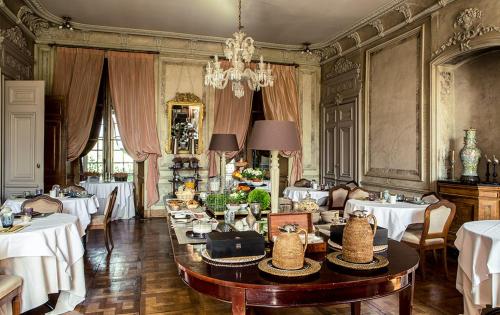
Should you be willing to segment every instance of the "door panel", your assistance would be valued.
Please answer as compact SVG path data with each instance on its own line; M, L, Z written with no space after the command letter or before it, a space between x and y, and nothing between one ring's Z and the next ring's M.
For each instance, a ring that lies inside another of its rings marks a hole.
M337 143L336 139L337 137L337 132L336 126L331 127L325 130L325 141L326 145L325 150L325 175L335 176L335 165L336 161L335 156L335 152L337 152L337 147L336 149Z
M4 176L4 197L8 197L13 193L17 193L26 190L32 191L38 187L43 187L44 138L44 81L5 81L5 156L4 167L5 171Z
M354 135L352 123L348 123L339 128L339 148L340 146L339 155L339 173L338 180L347 180L345 181L353 180L353 167L354 159L353 161L354 153Z
M45 173L44 179L45 191L49 191L54 184L62 185L66 185L66 161L67 153L65 117L65 105L64 98L55 96L46 97L45 108L45 122L44 175Z

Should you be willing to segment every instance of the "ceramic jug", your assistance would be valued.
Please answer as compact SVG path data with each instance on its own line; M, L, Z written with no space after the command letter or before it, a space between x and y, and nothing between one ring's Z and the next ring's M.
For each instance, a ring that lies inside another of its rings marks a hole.
M365 211L357 210L352 213L344 229L342 241L342 256L343 260L353 263L370 263L373 259L373 241L377 226L377 222L374 214L366 215ZM373 229L369 222L369 218L373 218Z
M281 232L277 237L274 243L272 258L272 263L275 267L288 270L295 270L303 268L305 252L307 248L308 241L307 238L308 234L306 230L300 228L295 224L288 224L279 228ZM305 233L305 244L303 245L299 233Z

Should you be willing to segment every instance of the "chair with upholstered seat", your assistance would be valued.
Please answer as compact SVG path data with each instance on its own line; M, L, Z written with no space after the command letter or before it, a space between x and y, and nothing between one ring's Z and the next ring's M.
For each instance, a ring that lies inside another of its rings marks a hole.
M20 314L20 298L22 286L23 281L21 277L13 275L0 275L0 307L8 303L12 303L12 314L16 315Z
M443 199L441 198L437 195L437 194L433 192L428 192L430 193L423 194L421 198L423 201L429 204L433 204L438 202Z
M85 191L87 190L83 187L78 185L69 185L64 188L69 191L74 192L80 193Z
M443 260L446 277L448 277L447 256L447 242L448 232L456 211L456 208L454 204L444 199L427 207L425 211L423 229L407 229L404 234L401 241L419 250L420 258L420 267L423 279L425 279L425 251L443 249Z
M61 213L63 209L63 205L61 201L57 199L44 195L40 195L31 199L27 199L22 203L21 208L23 210L26 208L31 208L35 211L41 213Z
M344 210L348 195L350 191L349 187L348 187L344 185L340 185L338 186L332 187L329 192L328 205L328 210Z
M365 199L369 197L370 193L366 190L363 189L359 187L357 187L353 189L348 193L348 199Z
M114 247L113 238L112 240L111 224L110 226L112 214L114 207L117 195L118 187L115 187L109 195L107 199L106 204L103 215L96 215L92 216L91 222L88 226L88 231L92 230L103 230L104 236L105 245L109 254ZM88 232L87 233L87 241L88 239Z

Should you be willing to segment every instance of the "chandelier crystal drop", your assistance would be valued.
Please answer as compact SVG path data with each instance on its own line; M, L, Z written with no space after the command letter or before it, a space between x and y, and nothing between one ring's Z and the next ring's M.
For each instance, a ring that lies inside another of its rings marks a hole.
M233 38L226 39L224 51L224 55L230 62L231 66L228 70L223 70L216 54L213 61L209 61L206 67L205 82L205 86L212 86L218 89L224 89L230 80L232 85L232 91L237 98L244 97L244 80L250 89L258 91L262 87L273 86L274 76L273 78L271 67L269 63L265 64L261 55L256 71L250 68L250 64L255 49L253 44L254 42L253 38L249 37L242 31L241 20L241 0L239 0L238 32L233 33Z

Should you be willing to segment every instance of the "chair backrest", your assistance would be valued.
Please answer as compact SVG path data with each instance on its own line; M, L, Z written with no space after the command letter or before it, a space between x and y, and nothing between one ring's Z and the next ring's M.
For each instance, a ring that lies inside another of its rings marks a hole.
M328 208L330 209L337 210L343 210L349 194L350 190L347 186L343 185L339 185L339 186L332 187L329 192Z
M367 191L359 187L356 187L350 191L348 195L348 199L364 199L369 197L370 193Z
M311 187L311 181L310 181L306 179L302 178L303 179L300 179L296 181L295 180L294 187Z
M433 204L438 202L441 200L442 200L437 194L433 192L428 192L430 193L423 194L421 198L424 201L430 204Z
M61 201L57 199L45 195L41 195L30 199L28 199L22 203L21 208L23 210L26 208L31 208L35 211L41 213L54 213L56 212L61 213L63 209L63 205Z
M104 211L104 221L107 225L108 222L110 222L111 217L114 207L117 195L118 187L115 187L112 192L108 195L106 202L106 205Z
M348 182L344 185L350 188L351 189L353 189L359 187L358 183L355 181L353 180Z
M428 206L425 211L424 218L424 225L421 239L421 243L425 244L425 239L442 238L446 241L448 233L450 227L456 212L456 206L452 203L447 200L442 199L442 200Z
M76 192L78 193L86 191L87 190L83 187L78 185L69 185L64 188L68 190L69 191Z

